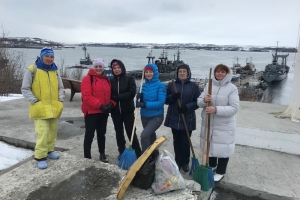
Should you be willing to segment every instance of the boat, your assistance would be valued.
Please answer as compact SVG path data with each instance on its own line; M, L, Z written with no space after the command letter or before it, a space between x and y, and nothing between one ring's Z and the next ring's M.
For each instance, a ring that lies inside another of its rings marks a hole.
M239 81L241 76L241 74L237 74L236 71L236 69L234 68L232 68L232 73L233 73L231 81L236 82L234 81Z
M269 83L275 81L280 81L286 78L289 71L290 67L286 65L286 60L289 55L290 54L284 54L278 55L277 48L278 50L278 44L277 42L277 47L275 53L276 54L272 54L273 59L271 64L266 65L265 69L262 76L265 81Z
M233 61L233 66L230 68L238 74L242 73L241 72L242 67L239 63L238 60L239 62L239 58L238 57L234 58L236 59L236 62Z
M256 73L254 76L255 77L250 78L249 81L249 87L256 87L260 86L261 81L257 79L259 78L256 77Z
M241 73L243 74L254 75L256 71L255 65L252 61L252 57L251 56L249 63L248 61L248 57L246 60L246 64L245 66L241 68Z
M84 59L80 59L80 64L87 65L91 65L92 63L92 59L91 61L89 53L87 53L87 49L85 43L82 48L82 49L84 52L84 56L85 58Z
M175 73L177 66L184 64L186 64L181 60L180 59L180 52L178 48L177 52L174 55L174 61L168 60L168 56L167 51L163 50L163 51L160 56L159 59L154 61L155 57L152 54L152 48L151 50L147 57L146 57L148 60L148 65L149 63L153 63L158 67L159 77L160 81L164 82L165 81L173 79L175 77ZM126 72L128 73L126 75L133 76L136 78L141 78L142 76L142 70L134 70Z

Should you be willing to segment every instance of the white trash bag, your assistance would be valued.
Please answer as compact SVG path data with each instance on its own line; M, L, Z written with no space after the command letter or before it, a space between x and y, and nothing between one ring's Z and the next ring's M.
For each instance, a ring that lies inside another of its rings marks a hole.
M155 194L161 194L174 190L182 189L186 187L185 182L182 176L179 171L178 167L171 153L166 150L164 150L159 156L159 157L156 162L155 171L155 177L154 181L151 186L154 191Z

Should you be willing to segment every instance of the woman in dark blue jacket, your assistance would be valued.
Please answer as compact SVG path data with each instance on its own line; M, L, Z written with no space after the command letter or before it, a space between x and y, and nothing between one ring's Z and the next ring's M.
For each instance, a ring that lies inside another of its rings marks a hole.
M142 92L137 95L137 99L141 98L141 101L136 103L136 107L140 107L141 109L140 111L142 123L144 129L141 134L141 139L142 153L152 144L153 144L156 139L156 135L155 131L160 127L164 119L164 105L166 97L166 88L164 83L160 82L158 77L159 77L157 65L153 64L147 64L144 69L145 77L145 82L143 83Z
M200 95L200 91L199 86L195 83L190 81L191 76L191 72L189 66L185 64L177 66L175 86L176 84L177 93L175 93L172 82L169 83L167 87L167 93L166 104L169 105L164 125L171 128L173 136L173 143L175 155L175 160L180 170L181 166L185 172L189 172L190 151L190 147L189 142L184 125L181 115L183 112L187 125L188 131L191 137L192 131L196 129L196 117L195 110L198 109L197 103L197 99ZM180 99L181 103L181 107L178 106L177 99Z

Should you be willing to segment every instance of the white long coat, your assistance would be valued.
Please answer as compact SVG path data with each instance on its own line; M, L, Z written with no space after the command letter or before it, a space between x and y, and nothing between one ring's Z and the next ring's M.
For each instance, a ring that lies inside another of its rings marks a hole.
M238 90L236 86L231 83L232 73L231 71L222 81L217 81L213 75L212 80L212 100L211 105L217 107L217 113L211 114L210 131L211 144L210 145L210 150L209 157L228 158L233 155L235 148L235 133L236 127L235 114L237 113L239 105L239 99ZM201 115L202 117L202 121L200 139L200 145L202 150L203 144L204 132L205 126L206 116L204 98L208 91L208 83L203 91L197 100L197 104L200 108L204 108Z

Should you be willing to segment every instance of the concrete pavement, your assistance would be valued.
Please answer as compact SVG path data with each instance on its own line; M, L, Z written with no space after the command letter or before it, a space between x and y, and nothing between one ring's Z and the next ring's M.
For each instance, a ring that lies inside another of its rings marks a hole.
M265 199L300 199L300 159L299 155L300 137L300 123L296 123L289 120L274 117L285 110L288 106L251 102L241 102L239 111L237 115L236 150L234 156L230 159L226 175L216 186L250 196ZM61 158L56 161L49 161L49 167L45 170L37 170L35 161L30 158L18 165L7 170L0 172L0 199L33 199L42 194L49 194L47 199L55 199L55 193L59 194L58 186L69 192L65 199L74 195L74 199L93 199L102 194L101 199L116 199L116 193L120 182L126 171L122 170L115 166L118 154L113 125L110 118L107 126L106 153L111 164L106 164L99 162L99 156L96 139L92 146L92 160L83 159L83 149L84 127L83 116L80 109L81 100L79 94L75 95L73 102L68 101L70 92L66 89L65 108L59 122L58 141L55 149L61 152ZM0 140L23 147L33 148L35 143L35 134L32 120L28 119L28 103L23 99L0 103ZM131 186L126 193L123 199L198 199L199 184L195 184L188 175L182 172L188 186L187 189L156 196L149 190L145 191ZM172 135L170 129L162 125L157 132L158 136L165 135L168 140L159 148L168 150L173 154ZM200 115L201 109L197 110L198 121L197 130L193 132L192 139L196 155L200 161L201 152L199 148L199 135L201 119ZM85 193L81 185L75 185L79 181L83 181L89 189L90 193ZM139 138L142 129L140 118L137 118L137 133ZM209 193L202 193L202 199L208 199ZM92 174L97 174L99 178L94 180ZM106 184L97 183L99 179ZM91 192L95 196L88 196ZM64 199L61 192L60 198ZM90 183L91 178L94 182ZM102 190L103 186L107 189Z

